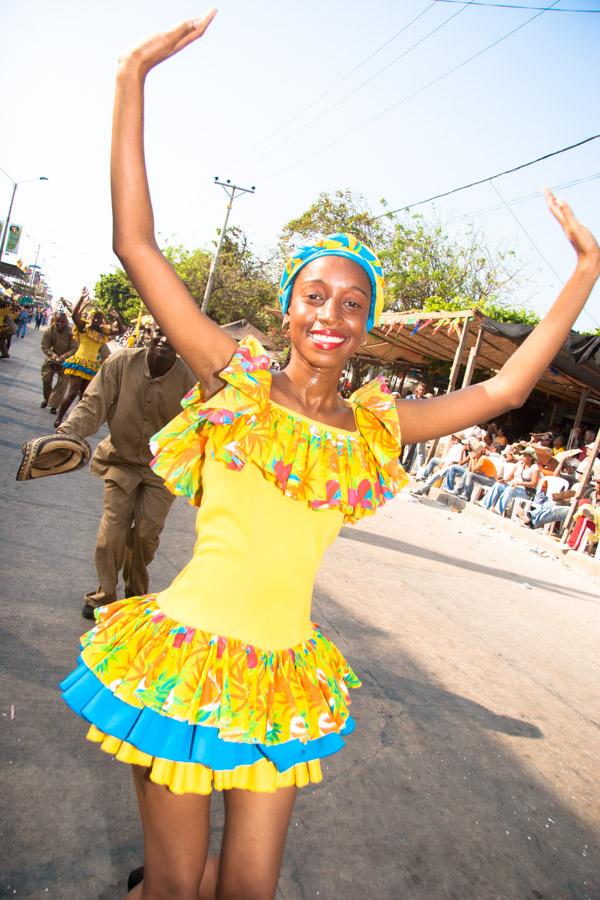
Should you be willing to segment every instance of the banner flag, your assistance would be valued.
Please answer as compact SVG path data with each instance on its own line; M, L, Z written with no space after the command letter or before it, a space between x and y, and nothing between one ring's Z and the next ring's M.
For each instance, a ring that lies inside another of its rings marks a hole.
M5 246L5 252L16 254L19 249L19 245L23 230L23 226L14 224L10 224L8 230L7 238Z

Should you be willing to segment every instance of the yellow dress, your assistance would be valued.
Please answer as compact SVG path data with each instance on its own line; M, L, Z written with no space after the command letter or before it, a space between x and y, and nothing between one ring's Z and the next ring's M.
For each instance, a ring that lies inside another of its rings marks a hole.
M79 339L79 345L75 353L64 361L63 370L66 374L75 376L90 381L99 370L101 365L100 348L110 340L110 329L106 326L102 326L102 331L92 330L87 324L83 333L76 328L73 329L74 336Z
M314 422L271 401L269 362L258 342L248 338L221 374L227 385L207 402L197 387L183 400L184 411L155 436L154 468L173 492L184 495L198 506L196 546L191 560L168 588L157 595L125 599L98 610L96 626L83 637L79 665L61 685L66 702L91 725L88 737L123 761L148 766L152 780L177 792L209 793L212 787L265 791L322 780L319 759L340 749L353 726L348 689L361 684L345 659L310 618L313 583L322 555L343 524L371 513L408 482L399 462L400 434L394 400L381 380L364 387L351 398L357 429L351 432Z

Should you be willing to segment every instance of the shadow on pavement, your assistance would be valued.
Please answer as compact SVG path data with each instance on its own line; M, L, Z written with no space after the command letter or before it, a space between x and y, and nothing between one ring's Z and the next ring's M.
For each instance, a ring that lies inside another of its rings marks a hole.
M326 633L342 635L336 640L363 682L363 689L353 693L353 713L358 725L341 754L324 767L325 782L314 794L300 792L286 858L282 896L294 900L317 896L333 900L375 900L380 897L443 900L501 900L584 898L596 900L600 895L600 874L595 862L598 835L554 795L551 788L537 777L534 764L527 764L527 742L545 739L537 723L522 721L452 693L432 681L388 633L358 618L329 596L319 593L316 599L318 618Z
M430 548L425 549L416 545L383 535L351 528L343 527L340 533L341 538L375 546L395 552L403 553L415 558L421 558L433 563L439 563L455 567L466 572L470 571L519 584L524 580L523 575L514 573L504 569L477 563L461 558L445 554ZM598 601L598 592L586 592L578 588L571 591L564 588L555 582L538 579L528 575L527 580L531 585L567 596L580 597L584 595Z

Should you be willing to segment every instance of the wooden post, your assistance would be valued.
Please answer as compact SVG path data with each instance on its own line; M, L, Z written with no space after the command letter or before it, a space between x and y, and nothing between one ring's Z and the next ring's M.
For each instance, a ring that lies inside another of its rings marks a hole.
M446 393L454 392L456 386L460 367L465 348L467 344L471 321L471 317L466 317L453 361ZM437 437L432 443L427 454L427 463L433 458L437 450L439 440Z
M459 371L462 359L467 342L471 323L471 317L465 319L464 325L461 334L452 365L448 387L446 393L449 393L455 390Z
M566 519L564 524L563 537L564 544L568 536L570 526L574 517L576 509L585 489L589 483L593 469L594 463L598 455L600 448L600 427L597 432L593 448L582 479L578 486L579 488L577 494L573 499Z
M585 406L588 397L588 393L587 389L583 389L580 398L575 417L566 448L567 450L572 449L575 429L580 425L582 420Z
M462 384L462 388L468 387L471 383L475 367L476 361L482 342L484 329L483 328L483 322L480 322L478 331L475 343L471 349L470 349Z

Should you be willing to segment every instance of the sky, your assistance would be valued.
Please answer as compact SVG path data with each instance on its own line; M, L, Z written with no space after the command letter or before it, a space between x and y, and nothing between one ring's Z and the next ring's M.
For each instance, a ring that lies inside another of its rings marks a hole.
M311 205L320 192L346 188L363 195L376 214L382 198L394 209L524 163L600 132L599 63L600 14L497 8L423 0L256 0L224 0L207 35L151 73L147 86L147 161L159 240L191 247L209 246L222 222L226 198L213 176L257 189L235 202L230 223L243 226L257 251L273 247L283 226ZM118 264L112 252L109 177L110 120L117 57L147 36L205 12L191 0L53 0L0 4L0 76L4 100L0 168L0 219L5 219L14 180L20 182L11 219L25 229L19 255L29 264L38 256L53 293L72 298ZM505 207L489 182L417 209L455 234L473 223L491 249L513 248L525 268L513 300L543 314L572 269L575 255L539 196ZM600 236L600 139L492 182L506 202L536 194L544 186L571 185L559 191L583 222ZM576 326L583 331L600 326L600 289L597 285ZM600 0L557 0L555 9L600 9ZM522 6L548 6L553 0L511 0Z

